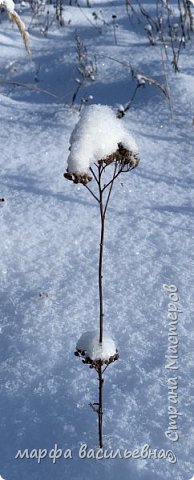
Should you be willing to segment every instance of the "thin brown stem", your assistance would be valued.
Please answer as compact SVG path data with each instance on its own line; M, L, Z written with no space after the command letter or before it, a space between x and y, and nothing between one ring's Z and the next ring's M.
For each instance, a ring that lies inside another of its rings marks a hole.
M116 172L117 168L117 164L115 164L115 166L114 173L112 178L108 183L104 185L103 189L103 193L105 189L109 187L109 185L111 185L117 177L122 171L122 168L119 169L117 173Z
M104 315L103 294L103 275L102 270L103 266L103 262L104 240L104 234L105 222L105 218L103 210L103 193L101 183L101 166L99 166L98 169L98 180L99 196L100 218L100 240L99 261L99 270L98 274L99 278L98 280L99 292L100 322L100 326L99 343L102 344L103 336L103 321Z
M86 184L85 186L99 204L100 218L100 241L99 250L98 273L99 304L99 343L102 344L103 340L104 318L104 309L103 286L103 262L104 246L105 224L106 214L111 194L113 187L114 181L123 170L124 166L115 163L114 167L114 171L112 174L111 180L104 185L102 179L103 181L103 174L107 166L101 163L95 164L95 168L89 168L97 185L98 189L98 196L94 194L90 188ZM99 444L100 448L103 448L103 385L104 381L103 376L105 369L106 371L107 366L103 367L100 363L96 369L98 376L99 390L98 403L90 404L94 412L98 413L98 428ZM109 186L109 190L105 192L105 191ZM95 405L98 405L98 408L95 408Z
M89 185L85 185L86 188L95 199L99 204L99 199L98 198L88 186Z
M108 205L110 199L111 191L112 193L113 184L115 179L119 174L121 170L119 168L119 170L116 175L117 165L118 164L115 164L113 177L111 182L109 182L110 186L106 201L104 209L104 217L105 217Z
M98 369L99 390L99 399L98 418L98 426L99 440L99 444L100 448L103 448L103 420L102 422L103 416L103 383L104 381L102 375L102 366L100 365Z
M21 82L15 81L4 80L0 80L0 85L4 85L2 84L13 86L25 88L32 91L40 93L43 93L59 100L62 100L62 97L59 97L59 96L52 93L46 90L30 84L26 84Z
M93 176L97 183L98 185L98 179L93 168L91 167L90 166L90 170ZM95 166L98 168L98 165Z

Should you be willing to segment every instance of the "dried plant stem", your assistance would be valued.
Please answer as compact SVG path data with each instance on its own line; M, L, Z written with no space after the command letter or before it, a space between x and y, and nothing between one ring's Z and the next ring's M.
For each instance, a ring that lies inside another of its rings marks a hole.
M80 83L78 83L77 87L73 95L71 105L74 105L76 99L80 89L81 89L82 85L83 85L83 81L80 81Z
M97 187L97 193L92 191L84 181L83 184L97 202L99 207L100 227L100 243L99 248L98 271L98 280L99 302L99 344L102 344L103 340L104 324L104 307L103 284L103 258L104 252L105 230L105 225L106 215L115 179L123 172L129 171L138 164L137 158L135 163L128 164L116 162L116 155L122 151L120 147L112 158L112 162L114 162L114 170L105 184L104 181L104 173L107 167L109 166L110 156L94 164L94 167L89 168ZM98 402L89 405L98 416L98 429L99 447L103 449L103 388L104 380L103 375L108 365L104 369L103 365L103 361L99 360L98 364L95 368L98 376Z
M102 176L107 166L100 163L95 165L97 172L92 168L90 166L90 170L97 185L98 191L98 196L89 188L87 184L84 185L99 205L100 223L100 239L99 250L98 273L98 280L99 302L99 343L102 344L103 340L104 318L104 309L103 286L103 262L104 248L105 230L105 226L106 214L115 179L123 172L123 165L118 165L118 163L115 163L113 173L111 179L104 185L102 181Z
M43 89L31 84L26 84L21 82L15 81L4 80L0 80L0 85L7 85L25 88L29 90L31 90L35 92L42 93L43 93L59 100L60 100L60 98L59 96L52 93L44 89ZM61 99L62 101L62 98Z
M193 32L194 30L194 20L191 9L191 5L189 1L190 0L187 0L183 3L185 3L185 9L188 15L189 19L189 24L190 32Z
M103 336L103 322L104 316L103 295L103 276L102 272L103 264L104 239L105 221L105 213L103 210L103 193L101 183L101 169L100 165L98 169L99 173L99 180L98 184L99 190L99 197L100 219L100 240L99 261L99 279L98 283L99 289L99 296L100 318L100 326L99 343L102 344Z
M99 343L102 344L103 338L104 316L104 312L103 289L103 261L104 247L105 225L106 212L107 210L109 201L113 186L113 182L120 172L121 168L117 173L117 163L114 167L114 172L111 180L106 184L102 186L102 174L106 168L102 165L97 165L98 174L96 175L94 171L92 171L93 174L98 186L98 197L95 196L91 190L90 193L95 197L99 204L100 218L100 242L99 253L98 274L98 278L99 300ZM104 201L104 192L109 186L109 190Z
M27 31L25 30L25 26L20 17L15 11L11 12L12 11L7 10L9 19L16 24L21 35L24 43L25 48L28 54L30 55L29 40L29 35Z
M103 448L103 385L104 381L102 375L102 366L100 365L98 369L98 373L99 389L99 397L98 416L98 428L99 440L99 444L100 448Z

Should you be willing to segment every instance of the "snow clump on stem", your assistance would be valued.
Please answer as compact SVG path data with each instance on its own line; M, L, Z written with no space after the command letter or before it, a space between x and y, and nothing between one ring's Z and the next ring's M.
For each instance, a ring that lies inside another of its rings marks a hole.
M75 355L83 358L83 363L87 363L90 364L91 368L95 368L102 364L108 365L118 359L119 355L114 341L108 333L104 333L103 339L102 343L99 343L99 333L96 331L88 331L83 333L77 343L76 348Z
M81 113L80 118L72 133L70 140L70 153L68 159L67 171L64 175L67 179L72 180L76 183L86 183L92 179L89 170L96 163L103 163L107 165L115 161L121 164L129 165L130 169L135 167L139 162L138 155L138 149L135 141L132 135L130 134L122 120L118 119L115 115L114 111L109 107L105 105L94 105L86 106Z

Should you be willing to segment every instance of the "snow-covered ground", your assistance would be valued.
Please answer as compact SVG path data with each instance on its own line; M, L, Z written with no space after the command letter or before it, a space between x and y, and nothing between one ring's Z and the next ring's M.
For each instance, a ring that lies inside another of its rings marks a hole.
M0 275L1 324L0 329L0 368L1 390L0 415L0 475L6 480L116 479L133 480L190 480L194 473L194 393L193 389L194 359L193 299L194 259L193 195L194 91L193 34L180 58L181 72L175 75L169 61L162 62L161 45L150 46L141 24L127 18L124 2L91 0L92 9L83 1L80 5L64 6L64 27L55 22L52 5L38 16L32 16L28 4L18 5L17 10L30 32L31 59L26 55L18 29L7 21L5 12L1 13L0 34L0 118L1 145L0 196L0 230L1 234ZM142 449L147 444L158 452L172 450L177 461L173 463L167 458L137 458L93 459L79 456L80 446L87 442L88 449L98 448L97 415L88 405L98 400L97 375L73 355L76 344L83 332L98 328L98 276L99 218L98 207L84 187L65 180L63 176L67 163L70 136L79 117L79 108L83 102L107 105L116 110L130 100L137 84L131 77L129 63L140 74L150 76L166 86L166 78L171 102L154 86L149 85L139 88L131 107L122 120L137 142L141 161L136 169L118 178L112 196L107 219L104 272L105 316L106 329L119 348L120 359L105 371L103 428L104 432L104 448L115 451ZM178 357L175 361L176 370L167 368L169 348L169 314L174 308L180 310L174 336L178 342ZM90 73L87 81L77 69L75 31L87 50L82 71ZM32 449L48 449L48 454L38 463L38 458L14 458L19 450L29 449L33 457ZM180 437L174 442L165 435L169 426L169 414L174 409L182 414L174 417L174 426ZM54 464L52 450L57 443L57 449L71 450L72 458L58 458ZM45 28L49 14L53 21L46 35ZM173 386L179 397L169 395L169 388ZM114 30L112 15L117 15L118 26ZM95 21L93 11L106 21ZM78 85L83 82L72 105ZM151 12L152 4L144 2Z

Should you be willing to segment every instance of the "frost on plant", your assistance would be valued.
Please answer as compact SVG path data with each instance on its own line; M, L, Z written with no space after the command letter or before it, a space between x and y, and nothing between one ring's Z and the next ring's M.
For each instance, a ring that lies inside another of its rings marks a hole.
M24 43L25 48L28 53L30 53L29 46L29 35L27 31L25 29L25 25L18 14L15 11L15 5L13 1L11 0L0 0L0 8L5 8L7 11L9 19L16 24L21 35Z
M67 179L71 180L75 183L81 183L86 184L92 179L91 168L95 163L107 165L116 162L123 166L127 166L131 169L135 167L139 163L137 146L131 134L130 134L122 121L116 117L113 111L110 107L103 105L92 105L86 107L81 113L80 119L75 128L70 138L70 153L68 159L67 171L64 175Z

